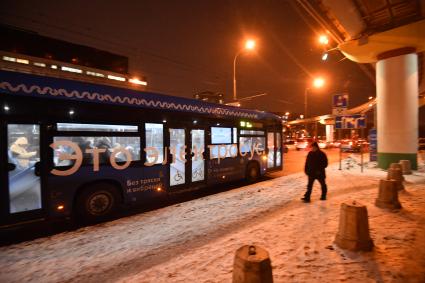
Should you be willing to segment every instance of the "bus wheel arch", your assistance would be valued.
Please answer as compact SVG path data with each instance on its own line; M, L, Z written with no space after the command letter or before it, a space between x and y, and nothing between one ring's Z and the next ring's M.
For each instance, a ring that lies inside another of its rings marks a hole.
M84 222L94 222L106 220L115 213L118 208L122 203L122 192L121 188L117 182L106 180L91 182L80 187L74 200L74 211L77 217Z
M260 170L260 166L259 162L255 161L249 161L246 167L246 180L249 182L253 182L257 181L260 177L261 175Z

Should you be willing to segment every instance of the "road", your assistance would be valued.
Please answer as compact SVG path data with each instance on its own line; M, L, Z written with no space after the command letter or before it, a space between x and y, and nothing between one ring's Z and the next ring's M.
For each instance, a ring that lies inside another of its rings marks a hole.
M295 173L302 172L304 169L305 160L309 150L298 151L294 149L289 149L288 153L284 154L283 170L269 174L271 178L272 177L276 177L285 176ZM322 149L327 155L329 163L339 162L339 149L336 148L332 149ZM345 153L344 156L348 154Z

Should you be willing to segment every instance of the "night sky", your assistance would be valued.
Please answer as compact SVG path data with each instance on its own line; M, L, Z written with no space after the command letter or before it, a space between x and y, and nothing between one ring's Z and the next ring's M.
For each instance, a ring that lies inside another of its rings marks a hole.
M217 0L163 1L30 1L2 0L0 6L0 19L2 23L34 31L44 35L108 51L129 57L131 74L147 76L148 90L177 96L192 97L196 92L206 91L223 92L227 101L232 99L233 58L248 36L257 39L256 53L240 55L237 60L238 98L264 93L269 95L244 102L241 106L271 111L303 113L304 91L314 75L321 74L327 77L327 89L309 92L309 113L316 115L331 113L331 95L348 89L351 107L366 102L369 95L375 96L375 86L356 64L348 60L339 61L343 55L333 51L330 62L322 63L321 58L322 49L316 42L320 29L312 30L317 24L302 11L294 9L295 1L282 0L232 1ZM329 47L335 47L335 43L331 42Z

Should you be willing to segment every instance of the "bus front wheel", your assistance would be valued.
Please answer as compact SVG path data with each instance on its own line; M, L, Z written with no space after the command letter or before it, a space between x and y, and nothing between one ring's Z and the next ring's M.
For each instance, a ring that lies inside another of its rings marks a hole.
M77 200L77 212L79 217L85 222L95 222L104 220L111 216L117 209L120 198L119 194L116 187L110 184L106 183L98 183L85 188L84 188Z
M248 164L246 172L246 178L248 182L254 182L258 180L260 176L260 169L258 163L254 162L252 162Z

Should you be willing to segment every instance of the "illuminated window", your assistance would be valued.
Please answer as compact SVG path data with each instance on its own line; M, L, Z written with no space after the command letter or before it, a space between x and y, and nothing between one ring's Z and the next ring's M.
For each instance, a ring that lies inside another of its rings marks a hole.
M133 78L134 79L129 79L129 82L134 84L141 85L145 85L146 87L147 83L146 81L140 81L139 79Z
M240 137L239 140L240 142L239 147L240 145L240 150L242 153L249 152L250 152L252 147L256 145L258 150L262 152L265 148L265 137Z
M138 126L128 125L119 125L97 124L87 124L67 123L57 123L57 130L60 131L94 131L115 132L137 132L138 130Z
M29 60L17 58L16 62L18 63L25 64L29 64Z
M61 69L63 71L71 72L76 73L82 73L82 70L80 69L70 67L64 66L62 66Z
M214 144L228 144L232 143L232 130L231 128L217 127L211 127L211 143Z
M90 71L86 71L86 74L91 76L100 77L105 77L105 75L101 73Z
M282 152L280 151L282 151L281 146L281 133L277 132L276 135L277 148L276 155L276 166L280 166L281 165L281 161L282 157L281 156Z
M273 132L269 132L267 135L267 139L268 155L268 161L267 165L269 169L270 168L274 167L275 159L275 145L274 134Z
M3 56L3 60L5 61L16 62L16 58L7 56Z
M163 124L147 123L145 124L146 144L146 148L149 147L153 147L157 150L158 154L158 158L157 159L156 164L162 163L163 161ZM155 158L153 157L149 157L149 152L147 152L146 155L147 162L153 162Z
M83 155L82 165L89 165L93 164L93 157L92 153L87 153L86 150L91 149L95 147L101 149L106 149L106 151L99 153L99 164L110 164L110 158L115 149L122 149L128 153L128 156L122 151L118 152L115 157L115 162L126 162L129 156L132 161L140 160L140 137L128 136L75 136L71 137L67 136L65 137L54 137L54 142L61 141L70 141L78 145ZM56 167L69 166L73 165L74 160L59 160L59 156L63 153L72 154L74 153L72 148L66 146L63 146L55 148L53 156L53 162Z
M240 133L242 135L259 135L264 136L264 131L248 130L241 130Z
M42 67L46 67L46 64L44 63L35 62L33 63L35 66Z
M113 80L121 81L125 81L126 79L123 77L116 76L112 75L107 75L107 78Z

